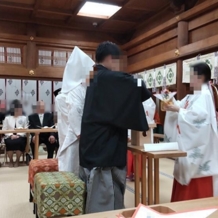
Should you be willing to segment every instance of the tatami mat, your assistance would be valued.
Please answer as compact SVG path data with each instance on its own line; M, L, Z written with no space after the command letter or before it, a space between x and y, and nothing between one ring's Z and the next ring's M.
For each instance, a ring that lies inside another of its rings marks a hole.
M28 166L22 166L18 168L12 168L4 167L0 168L0 218L32 218L36 217L32 214L33 207L32 203L29 203L29 185L27 181L28 170ZM171 191L173 179L172 174L174 161L167 159L161 159L160 162L160 202L165 203L170 201ZM125 204L126 208L134 207L134 182L127 181L127 187L125 197ZM0 159L1 162L4 159Z

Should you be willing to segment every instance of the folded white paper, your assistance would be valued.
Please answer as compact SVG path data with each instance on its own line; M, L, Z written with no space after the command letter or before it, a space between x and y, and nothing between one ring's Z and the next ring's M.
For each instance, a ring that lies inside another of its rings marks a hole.
M215 212L218 209L211 209L196 211L191 212L187 212L175 214L160 214L156 212L146 208L147 207L141 207L137 212L137 214L135 214L134 218L168 218L206 218Z
M164 100L169 100L173 98L176 94L176 92L171 92L168 94L168 98L166 99L165 97L162 93L160 94L154 94L154 96L162 101Z
M164 143L150 144L144 144L144 149L146 152L159 151L166 151L175 150L179 150L178 143L176 142L172 142L168 143Z

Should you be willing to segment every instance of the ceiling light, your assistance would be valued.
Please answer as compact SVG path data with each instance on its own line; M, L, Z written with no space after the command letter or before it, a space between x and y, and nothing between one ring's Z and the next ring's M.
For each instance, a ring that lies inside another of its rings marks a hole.
M101 3L91 2L87 1L80 10L77 15L81 16L92 17L106 19L108 19L118 11L121 7L113 5L105 4Z

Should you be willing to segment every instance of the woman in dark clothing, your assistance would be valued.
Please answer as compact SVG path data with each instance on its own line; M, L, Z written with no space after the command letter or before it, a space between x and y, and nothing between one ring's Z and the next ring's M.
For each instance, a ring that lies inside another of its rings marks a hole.
M10 160L9 167L18 167L19 165L20 157L21 155L25 150L26 145L27 141L26 134L24 133L8 133L6 134L5 135L5 141L7 154ZM10 115L6 117L3 123L3 130L8 130L21 129L28 128L28 122L26 117L22 115L22 106L19 100L14 100L11 105L10 111ZM16 152L16 161L14 164L13 159L13 153Z

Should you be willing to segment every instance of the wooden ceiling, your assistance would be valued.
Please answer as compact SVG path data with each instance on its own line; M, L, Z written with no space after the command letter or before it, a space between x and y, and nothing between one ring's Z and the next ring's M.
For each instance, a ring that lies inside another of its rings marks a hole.
M90 0L96 2L101 2L122 6L122 8L113 16L107 20L87 17L77 16L79 10L86 1L84 0L0 0L0 20L19 22L26 23L31 23L49 26L58 26L58 27L74 29L78 30L95 31L100 33L103 32L113 35L119 36L120 38L127 38L131 36L139 24L145 21L156 13L169 5L170 0L97 0ZM97 27L92 26L95 21L97 23Z

